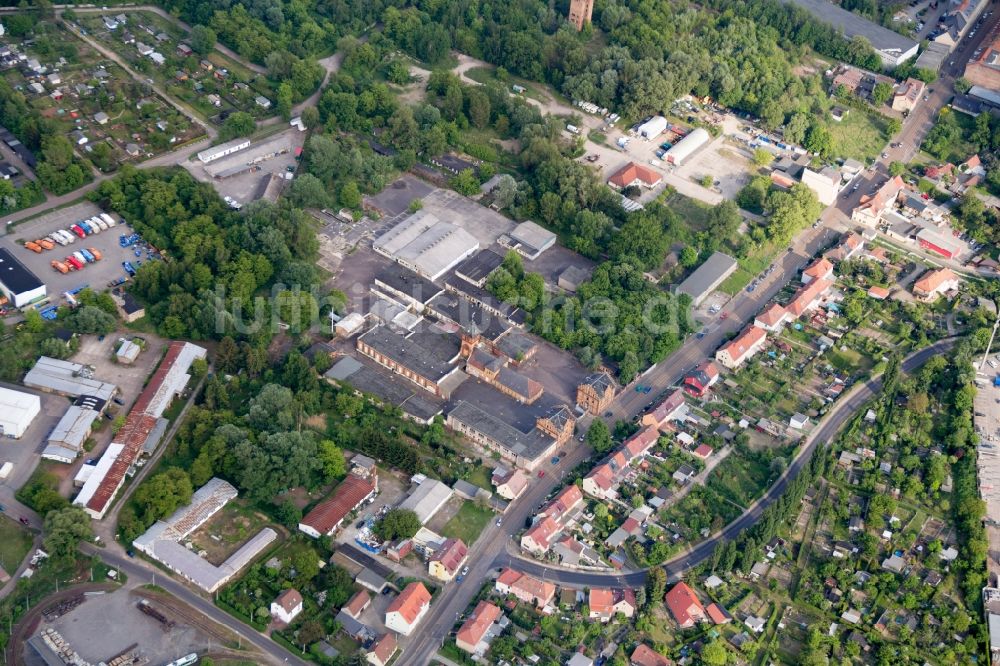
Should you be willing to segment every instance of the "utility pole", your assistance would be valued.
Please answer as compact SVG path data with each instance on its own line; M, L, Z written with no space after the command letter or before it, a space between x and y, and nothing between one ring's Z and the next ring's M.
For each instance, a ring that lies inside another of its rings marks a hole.
M1000 305L998 305L998 314L992 329L991 335L978 370L981 372L987 361L991 348L993 342L997 333L998 327L1000 327Z

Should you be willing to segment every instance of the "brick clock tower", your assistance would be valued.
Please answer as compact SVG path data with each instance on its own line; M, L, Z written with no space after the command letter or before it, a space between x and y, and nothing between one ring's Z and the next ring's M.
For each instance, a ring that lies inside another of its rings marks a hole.
M568 17L569 22L575 26L578 31L582 30L584 25L591 22L594 0L570 0L570 5Z

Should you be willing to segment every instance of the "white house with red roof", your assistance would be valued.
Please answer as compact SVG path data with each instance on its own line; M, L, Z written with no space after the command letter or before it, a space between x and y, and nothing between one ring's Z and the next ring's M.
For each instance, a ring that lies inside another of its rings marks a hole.
M738 336L718 350L715 357L717 361L725 367L731 369L736 369L762 349L766 341L766 334L764 330L756 326L752 325Z

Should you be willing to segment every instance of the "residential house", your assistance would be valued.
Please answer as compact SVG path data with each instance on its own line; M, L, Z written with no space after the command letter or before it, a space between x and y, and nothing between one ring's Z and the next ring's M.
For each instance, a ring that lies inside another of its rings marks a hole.
M815 279L798 290L789 304L787 308L793 319L797 319L803 315L809 313L817 307L827 292L833 285L832 281L825 279Z
M777 303L773 303L755 317L753 325L768 332L775 333L779 333L789 318L789 314L784 307Z
M260 107L267 110L271 107L271 103L269 99L263 96L259 95L255 97L255 103Z
M941 295L957 289L959 285L959 280L956 274L949 268L942 268L929 271L913 284L913 292L916 297L926 302L933 302Z
M512 595L526 603L530 603L539 608L544 608L550 604L555 596L556 588L555 584L545 581L541 581L529 575L508 568L503 570L495 582L495 590L502 595Z
M683 389L678 388L674 390L658 405L642 416L640 423L644 426L656 428L662 430L666 429L670 421L681 421L685 420L688 410Z
M821 279L828 280L833 277L833 264L823 256L804 269L802 273L802 282L807 285L813 281Z
M434 553L428 562L428 571L432 577L445 582L451 581L456 576L467 559L468 549L466 545L461 539L449 538Z
M521 537L521 548L530 553L537 555L542 555L548 551L554 539L561 531L560 525L551 517L545 516L535 522Z
M846 235L838 246L826 253L825 257L831 261L840 262L853 258L856 254L864 249L864 240L862 236L856 233L852 232Z
M881 221L883 214L891 209L899 194L905 187L902 176L895 176L886 181L873 195L863 195L858 205L852 212L852 221L869 226L876 226Z
M494 473L492 477L492 482L496 489L497 494L502 498L509 500L513 500L520 496L528 486L528 477L524 472L519 469L515 468L509 471L498 468ZM497 473L503 471L502 475Z
M500 608L495 605L484 600L481 600L457 633L455 641L458 648L473 655L484 655L489 647L488 642L484 641L490 629L501 616Z
M573 484L570 484L557 494L553 500L540 511L538 515L550 517L558 521L563 522L567 519L570 512L582 503L583 497L580 488Z
M682 485L687 484L696 474L696 470L691 466L687 464L683 464L673 473L672 478Z
M398 649L397 642L394 636L390 633L386 633L367 649L366 658L368 663L374 666L387 666Z
M716 603L711 603L706 610L709 619L716 625L726 624L732 621L732 616L727 612L725 608Z
M591 588L589 592L588 603L590 619L606 623L620 613L627 618L633 617L636 610L635 593L630 589Z
M743 332L716 352L715 359L725 367L732 369L736 369L762 349L766 341L766 334L764 330L752 325Z
M704 361L686 375L683 380L683 387L690 394L696 397L702 397L708 390L712 386L718 381L719 375L719 369L713 361Z
M387 608L385 616L385 624L387 628L405 636L409 635L428 612L430 605L431 595L421 582L412 582L393 600Z
M665 656L661 655L645 644L641 642L634 650L630 657L630 666L672 666L673 662Z
M924 82L914 78L910 77L897 87L893 97L891 106L894 110L907 113L912 111L920 100L924 93L925 87Z
M764 618L753 616L748 616L744 621L745 626L755 633L759 634L763 632L766 626L767 622Z
M697 622L706 621L706 612L704 607L693 590L685 582L679 582L665 595L665 601L668 609L675 620L682 629L691 628Z
M290 624L301 612L303 608L303 600L300 593L294 589L287 589L280 593L272 602L270 606L270 612L271 616L280 622L286 624Z
M619 190L634 186L639 187L652 188L659 184L662 180L660 175L654 171L646 167L633 162L630 162L621 169L615 173L608 179L608 183L614 188Z

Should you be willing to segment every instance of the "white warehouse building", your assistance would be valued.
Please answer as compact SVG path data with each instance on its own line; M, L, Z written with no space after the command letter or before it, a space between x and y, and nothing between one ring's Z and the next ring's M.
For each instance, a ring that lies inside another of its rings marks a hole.
M245 138L239 138L219 145L208 148L198 153L198 159L205 164L229 155L249 147L251 143L249 139Z
M638 128L639 135L647 139L651 139L655 138L664 132L668 128L668 123L665 117L661 116L655 116L648 121L642 124Z
M696 151L709 141L711 137L705 129L699 127L694 129L666 152L664 156L666 162L675 166L679 166Z
M38 396L0 387L0 434L10 438L21 438L33 420L40 412L40 400Z

